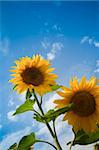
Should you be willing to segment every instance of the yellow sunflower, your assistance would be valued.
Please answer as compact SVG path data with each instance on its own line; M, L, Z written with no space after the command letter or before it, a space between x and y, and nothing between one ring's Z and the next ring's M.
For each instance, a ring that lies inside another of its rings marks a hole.
M70 82L70 88L64 87L62 87L62 91L61 91L56 92L62 97L62 99L56 100L53 102L58 105L55 107L60 108L62 108L71 103L74 103L75 108L74 106L73 110L66 113L63 120L68 120L68 123L73 126L74 130L77 131L81 129L82 129L86 132L93 132L95 129L96 131L97 125L95 125L99 123L99 85L97 85L96 79L97 78L93 77L89 80L90 81L86 80L86 77L83 77L79 83L76 77L74 77Z
M55 81L55 80L57 77L57 75L52 73L52 72L54 69L55 68L51 68L51 64L46 60L44 59L39 55L34 55L32 58L28 57L23 57L16 61L15 62L16 65L11 68L15 68L14 69L10 71L14 73L10 75L14 76L13 77L10 81L12 83L15 85L16 85L15 88L18 92L19 93L21 93L27 90L28 88L31 92L34 88L35 92L36 92L41 95L49 91L51 91L51 89L50 85L52 85L56 84Z

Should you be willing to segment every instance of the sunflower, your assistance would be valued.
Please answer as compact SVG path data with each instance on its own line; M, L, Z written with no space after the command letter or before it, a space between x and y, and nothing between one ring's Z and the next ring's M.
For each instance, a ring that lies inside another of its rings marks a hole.
M76 77L74 77L70 82L70 88L64 87L62 87L62 91L59 91L57 92L59 96L63 97L62 98L58 100L55 100L54 103L58 105L55 106L58 108L62 108L71 103L73 103L75 107L70 111L66 113L63 120L65 121L67 120L69 124L73 126L75 132L82 129L86 132L92 132L96 130L97 129L97 125L99 122L99 85L97 85L96 79L95 77L91 77L90 81L86 80L86 77L82 77L81 81L79 83Z
M31 92L34 89L37 94L41 95L47 92L51 91L51 89L50 85L56 85L55 80L57 77L57 75L52 73L52 72L54 69L55 68L51 68L51 64L46 60L39 55L34 55L32 58L28 57L23 57L18 60L15 61L16 66L12 66L13 70L11 70L12 74L10 74L14 77L9 81L15 85L15 89L19 92L17 93L21 93L29 89Z

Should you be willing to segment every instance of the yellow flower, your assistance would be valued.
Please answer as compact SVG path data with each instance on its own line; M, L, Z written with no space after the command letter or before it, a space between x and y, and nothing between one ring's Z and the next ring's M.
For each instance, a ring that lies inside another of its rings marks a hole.
M70 82L70 88L64 87L62 87L62 91L58 91L57 93L62 97L62 99L56 100L53 102L58 105L55 107L60 108L62 108L71 103L74 103L75 106L72 111L67 112L65 115L63 121L68 120L68 123L73 126L74 130L77 131L81 129L82 129L86 132L92 132L96 130L97 126L96 124L99 123L99 85L97 85L96 79L97 78L93 77L89 80L90 81L86 80L86 77L83 77L79 83L76 77L74 77Z
M57 75L52 73L52 72L54 69L55 68L51 68L51 64L46 60L44 59L39 55L35 55L31 58L27 57L23 57L16 61L15 62L16 65L12 67L15 69L10 71L14 73L10 75L14 76L13 77L10 81L12 83L17 86L14 88L19 92L17 93L21 93L27 90L28 88L31 92L34 88L35 92L36 92L41 95L47 92L51 91L51 89L50 85L54 85L56 84L55 81L56 77L57 79Z

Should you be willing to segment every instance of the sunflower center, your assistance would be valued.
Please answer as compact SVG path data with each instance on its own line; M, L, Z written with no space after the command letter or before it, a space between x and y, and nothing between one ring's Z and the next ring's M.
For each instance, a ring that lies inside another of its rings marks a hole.
M40 70L36 68L27 68L22 72L21 76L23 80L26 84L31 84L35 86L37 86L43 83L44 79L44 76Z
M72 102L76 105L75 106L73 110L73 112L82 117L86 117L89 116L94 113L95 109L95 100L93 96L88 92L82 91L83 92L78 92L72 97L71 102Z

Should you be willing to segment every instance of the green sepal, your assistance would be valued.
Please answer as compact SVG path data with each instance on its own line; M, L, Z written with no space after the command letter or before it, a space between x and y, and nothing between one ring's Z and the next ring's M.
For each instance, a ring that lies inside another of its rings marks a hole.
M32 97L32 95L30 91L29 92L29 88L26 93L26 99L28 99Z
M13 88L13 90L16 90L16 88L18 85L17 83Z

